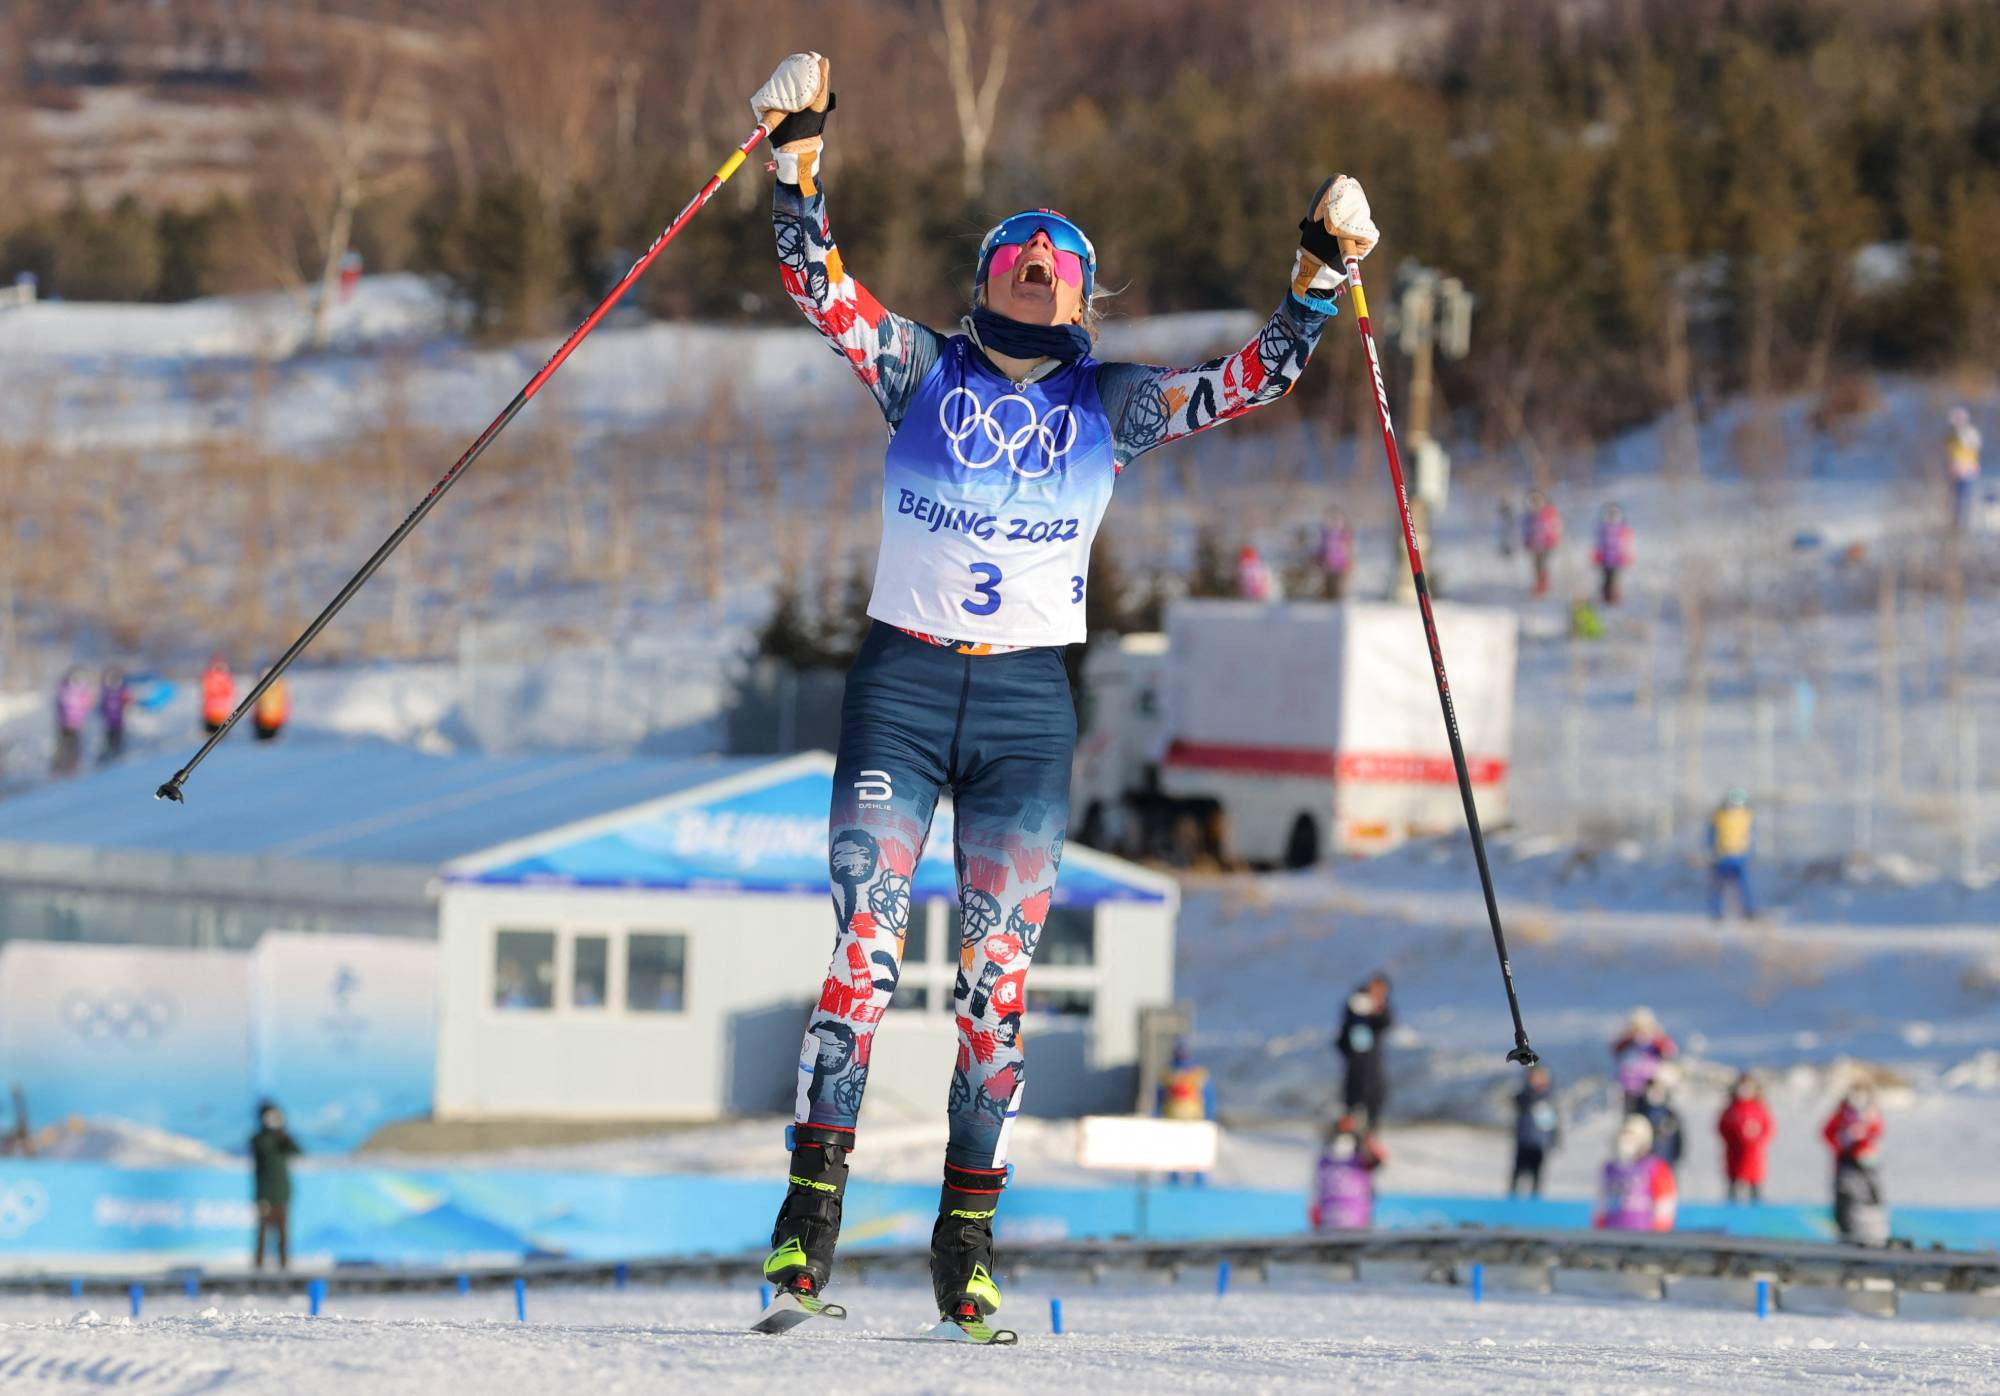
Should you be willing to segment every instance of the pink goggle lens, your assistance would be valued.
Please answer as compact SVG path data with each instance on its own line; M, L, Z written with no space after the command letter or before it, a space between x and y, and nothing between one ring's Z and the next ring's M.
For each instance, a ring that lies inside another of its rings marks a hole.
M1084 268L1082 260L1077 254L1053 248L1056 275L1066 283L1080 288L1084 280ZM1026 250L1027 244L998 245L993 251L989 266L989 276L1006 276L1011 274L1015 266Z

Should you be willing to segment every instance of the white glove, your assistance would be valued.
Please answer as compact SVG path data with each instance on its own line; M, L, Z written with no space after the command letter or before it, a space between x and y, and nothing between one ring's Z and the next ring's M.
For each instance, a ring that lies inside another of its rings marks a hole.
M1327 180L1316 193L1307 217L1300 222L1301 244L1294 258L1291 283L1294 294L1313 308L1329 311L1332 294L1345 283L1344 259L1350 243L1357 258L1365 258L1380 238L1359 181L1343 175Z
M816 52L792 53L780 63L771 76L753 95L750 102L755 119L762 122L770 112L792 114L815 106L823 95L822 88L826 64L824 58Z
M1335 177L1323 190L1312 214L1336 239L1355 244L1352 254L1363 259L1371 252L1379 239L1379 233L1373 220L1368 200L1358 180L1343 175Z

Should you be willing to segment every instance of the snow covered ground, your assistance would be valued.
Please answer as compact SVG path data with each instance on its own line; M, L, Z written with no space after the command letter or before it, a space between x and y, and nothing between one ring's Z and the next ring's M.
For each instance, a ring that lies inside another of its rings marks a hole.
M758 1393L802 1387L849 1396L998 1389L1022 1392L1248 1392L1363 1390L1482 1396L1498 1391L1663 1392L1991 1391L2000 1381L2000 1333L1971 1323L1730 1313L1654 1303L1493 1296L1476 1306L1459 1290L1238 1284L1220 1300L1205 1286L1102 1284L1051 1276L1013 1283L1003 1315L1023 1336L1016 1348L986 1350L900 1342L930 1318L929 1292L904 1283L850 1286L842 1296L854 1315L845 1325L822 1321L779 1340L741 1332L759 1305L751 1288L529 1292L527 1324L515 1322L512 1295L331 1297L318 1320L295 1304L153 1297L142 1321L84 1311L69 1300L0 1302L0 1376L9 1391L283 1392L317 1396L553 1391ZM1063 1299L1064 1334L1050 1334L1048 1298Z

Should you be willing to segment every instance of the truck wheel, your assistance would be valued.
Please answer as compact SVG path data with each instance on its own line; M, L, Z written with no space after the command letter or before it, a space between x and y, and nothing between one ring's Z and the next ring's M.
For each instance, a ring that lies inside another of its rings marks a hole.
M1286 845L1285 866L1290 869L1301 869L1313 865L1318 859L1320 850L1317 826L1311 815L1301 813L1294 821Z
M1104 810L1102 802L1093 800L1088 806L1075 838L1082 846L1103 851L1102 839L1104 820Z
M1182 812L1174 818L1170 833L1171 862L1177 867L1191 868L1197 865L1206 854L1206 840L1201 822L1193 812Z

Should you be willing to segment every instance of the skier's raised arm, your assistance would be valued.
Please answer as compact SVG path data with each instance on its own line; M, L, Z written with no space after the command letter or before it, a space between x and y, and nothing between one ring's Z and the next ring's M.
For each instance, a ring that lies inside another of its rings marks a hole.
M1334 297L1346 281L1340 263L1342 239L1354 244L1364 258L1379 238L1360 182L1338 175L1321 186L1301 227L1301 243L1295 254L1290 291L1257 334L1236 352L1185 369L1130 363L1104 363L1099 370L1100 393L1113 428L1115 461L1120 469L1142 453L1274 402L1288 393L1304 369L1328 318L1338 310Z
M913 392L936 361L943 337L927 327L885 309L848 271L831 233L819 171L825 121L834 104L828 61L816 52L789 55L752 98L752 108L763 120L778 118L769 138L777 154L773 217L782 283L787 293L874 396L892 430L899 424Z

